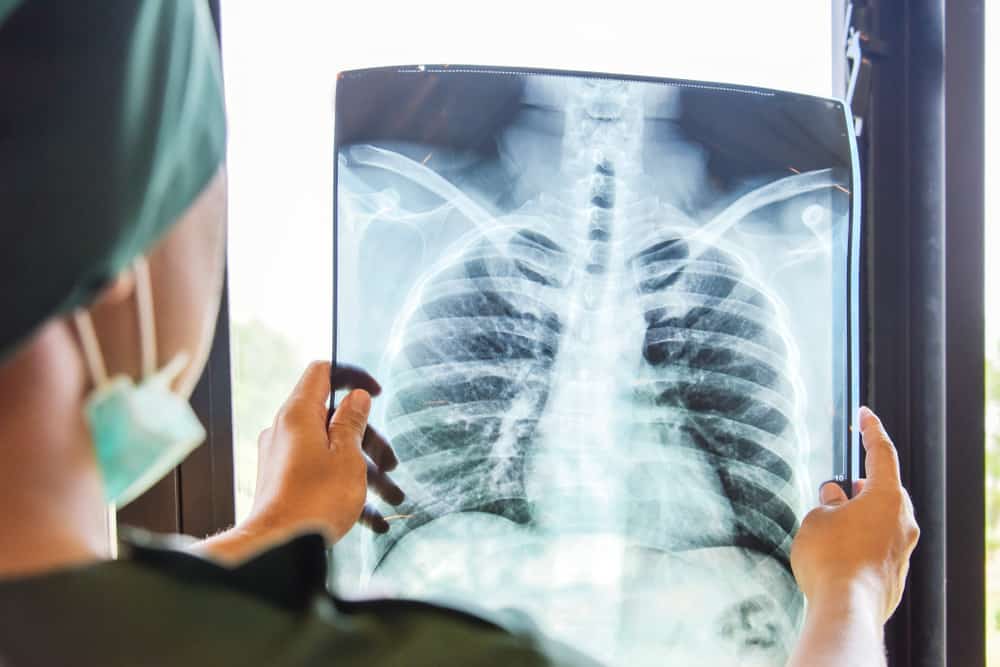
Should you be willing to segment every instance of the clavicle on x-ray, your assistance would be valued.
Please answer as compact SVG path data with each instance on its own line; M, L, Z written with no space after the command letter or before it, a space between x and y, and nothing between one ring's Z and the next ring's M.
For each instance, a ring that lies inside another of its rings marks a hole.
M548 635L611 665L782 665L796 639L805 606L788 562L791 542L823 479L851 476L856 379L856 171L852 136L843 105L830 100L744 87L563 72L422 66L341 73L336 98L335 358L374 370L385 391L374 403L371 423L391 440L401 462L393 476L408 495L401 507L382 507L392 527L384 536L356 530L335 549L335 587L346 596L385 595L424 599L490 611L515 610Z

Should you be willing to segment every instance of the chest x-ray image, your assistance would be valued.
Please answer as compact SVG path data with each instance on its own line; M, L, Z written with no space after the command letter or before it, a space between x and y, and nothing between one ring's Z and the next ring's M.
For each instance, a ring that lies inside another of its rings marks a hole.
M401 462L394 476L408 497L399 508L383 507L392 527L384 536L355 531L334 550L335 588L345 596L387 595L430 600L494 611L515 610L546 634L611 665L783 665L797 637L805 604L790 572L789 546L821 480L851 475L852 430L848 427L857 399L856 344L857 178L852 135L843 105L832 100L736 86L549 71L420 66L341 73L336 97L335 359L372 369L385 390L375 402L370 422L391 440Z

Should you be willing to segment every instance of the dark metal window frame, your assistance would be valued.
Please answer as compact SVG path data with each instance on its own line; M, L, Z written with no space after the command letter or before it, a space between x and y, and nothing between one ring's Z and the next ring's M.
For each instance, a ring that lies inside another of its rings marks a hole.
M984 0L870 0L854 3L852 26L860 31L870 73L870 97L855 102L863 120L859 145L863 172L862 399L881 414L899 449L903 479L911 495L923 535L912 559L906 595L885 633L891 666L985 665L984 314ZM835 4L835 79L844 91L843 47L844 1Z
M158 532L184 533L198 537L211 535L232 525L235 519L235 496L229 324L228 277L225 282L212 345L207 365L191 397L191 403L206 429L206 442L194 452L176 469L150 489L147 493L118 512L119 523L143 527ZM207 0L218 32L220 24L219 0Z

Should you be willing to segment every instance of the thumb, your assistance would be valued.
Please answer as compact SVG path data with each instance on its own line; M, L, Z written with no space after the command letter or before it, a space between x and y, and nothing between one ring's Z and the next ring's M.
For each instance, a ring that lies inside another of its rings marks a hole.
M825 482L820 489L820 501L823 505L830 506L837 506L849 501L843 489L835 482Z
M355 389L344 398L336 409L329 427L331 446L337 438L347 438L356 446L360 448L370 410L371 400L369 393L361 389Z

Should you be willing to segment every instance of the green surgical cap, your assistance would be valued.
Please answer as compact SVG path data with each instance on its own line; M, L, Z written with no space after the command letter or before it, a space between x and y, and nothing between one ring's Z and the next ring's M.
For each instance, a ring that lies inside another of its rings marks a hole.
M137 256L147 251L196 199L218 171L225 153L225 122L218 42L206 0L0 0L0 261L0 363L44 321L90 303L101 288Z

